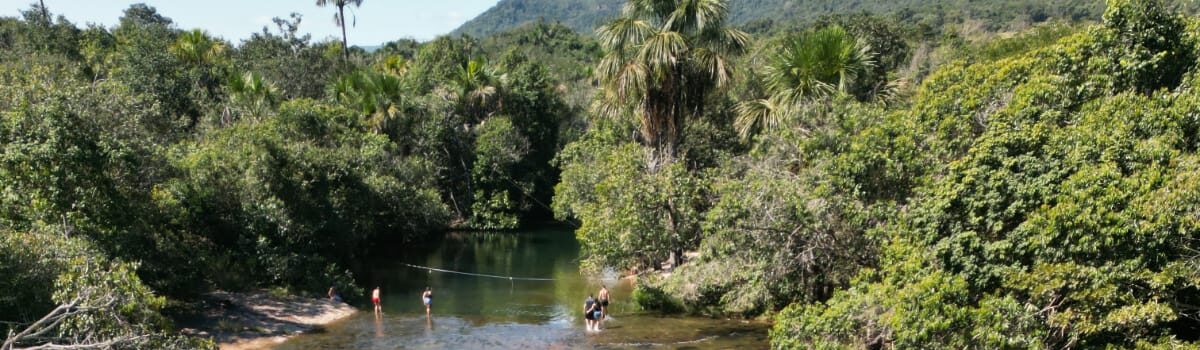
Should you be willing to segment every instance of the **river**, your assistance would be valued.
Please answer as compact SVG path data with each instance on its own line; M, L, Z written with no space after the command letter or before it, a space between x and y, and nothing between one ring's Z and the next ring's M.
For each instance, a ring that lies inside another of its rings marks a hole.
M615 276L583 276L579 270L579 245L569 230L547 229L513 233L451 233L421 254L400 254L411 258L382 259L359 280L382 289L383 316L376 317L369 306L360 305L361 313L325 327L323 332L298 336L280 345L277 349L618 349L628 348L755 349L768 348L765 324L738 320L665 316L640 311L630 300L632 280L617 280ZM607 285L612 296L611 315L600 332L584 332L582 309L584 300L602 285ZM550 281L519 281L446 273L414 268L406 264L482 274L554 279ZM432 317L426 319L419 295L427 285L434 289Z

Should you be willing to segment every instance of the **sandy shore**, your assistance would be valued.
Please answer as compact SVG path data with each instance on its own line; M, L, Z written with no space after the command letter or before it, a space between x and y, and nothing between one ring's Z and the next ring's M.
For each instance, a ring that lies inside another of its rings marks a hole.
M203 307L204 312L183 329L183 333L196 336L212 337L223 350L233 350L266 349L283 342L288 338L303 333L322 331L322 326L352 315L357 309L343 303L335 303L329 300L294 297L278 297L264 292L242 293L215 292L206 295Z

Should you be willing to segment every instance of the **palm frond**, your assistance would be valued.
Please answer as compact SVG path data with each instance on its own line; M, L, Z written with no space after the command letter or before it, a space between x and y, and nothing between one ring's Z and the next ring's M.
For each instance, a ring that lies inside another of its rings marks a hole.
M701 32L713 28L719 28L724 23L727 12L726 4L724 0L681 0L667 18L663 26L664 30L687 31L696 31Z
M662 70L667 67L676 65L682 56L686 54L688 50L688 44L686 39L679 32L669 31L663 31L651 36L641 45L641 49L639 53L639 59L650 67L655 70Z
M612 89L616 96L622 99L634 98L646 90L648 86L650 73L648 67L636 61L632 61L623 66L620 72L611 83Z
M612 91L605 88L600 88L597 92L590 106L591 113L598 117L611 119L615 120L623 118L629 110L631 110L628 100L620 98Z
M609 80L619 75L627 60L621 52L611 51L601 58L596 67L596 76L603 80Z
M724 56L711 50L705 48L693 49L692 56L694 61L698 69L712 80L718 88L727 86L730 82L734 73L732 63Z
M635 18L619 18L599 27L596 31L597 36L602 46L609 50L620 51L628 47L633 46L640 45L646 38L654 33L655 29L647 22L643 20Z
M711 47L714 51L719 52L725 55L740 55L746 53L751 44L752 38L748 33L735 28L722 28L719 30L715 30L715 35L710 39L706 38L705 42L706 46Z
M777 107L773 102L768 99L758 99L754 100L740 102L735 108L736 118L734 122L735 129L743 140L747 140L755 133L764 128L774 127L779 124L778 118Z

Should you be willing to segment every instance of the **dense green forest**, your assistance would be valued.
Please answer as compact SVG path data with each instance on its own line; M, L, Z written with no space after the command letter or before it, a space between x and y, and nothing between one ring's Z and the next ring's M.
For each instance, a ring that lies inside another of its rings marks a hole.
M205 291L276 287L302 294L321 294L330 284L355 292L354 262L378 249L396 250L449 228L507 229L551 219L549 204L559 171L550 163L578 118L579 109L566 102L566 81L582 80L578 66L598 49L568 30L543 26L485 40L449 37L419 44L399 40L372 54L331 41L315 42L298 31L302 17L276 18L275 25L234 46L199 30L182 30L150 6L129 6L116 27L78 26L36 5L17 18L0 18L0 231L0 285L8 291L0 300L0 319L5 330L35 322L60 305L74 305L64 323L40 324L67 343L95 341L95 331L110 339L126 339L125 348L189 347L201 345L171 335L168 315ZM39 343L51 338L43 333L24 341ZM544 60L552 48L562 60Z
M575 225L586 269L640 273L634 301L649 311L772 319L771 342L774 348L1195 348L1200 340L1200 191L1194 178L1200 165L1200 22L1170 0L902 2L625 0L580 7L571 23L524 22L519 15L483 16L460 30L489 36L447 35L425 43L401 38L371 52L298 34L305 18L294 14L236 44L177 24L150 6L132 4L114 27L78 26L39 4L0 22L0 289L0 328L7 336L3 349L41 344L106 344L111 348L211 348L210 340L178 336L171 319L205 291L274 288L302 296L322 293L331 284L345 291L363 291L356 261L385 249L397 250L453 229L505 230L557 220ZM555 7L505 0L493 12L522 3L525 9Z

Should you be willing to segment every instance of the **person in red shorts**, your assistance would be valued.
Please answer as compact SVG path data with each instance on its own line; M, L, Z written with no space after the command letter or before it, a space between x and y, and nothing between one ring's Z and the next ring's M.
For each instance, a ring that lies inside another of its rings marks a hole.
M374 312L379 315L382 311L381 310L380 287L377 286L373 291L371 299L374 306Z

